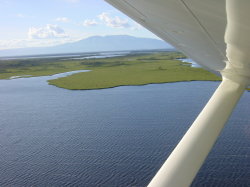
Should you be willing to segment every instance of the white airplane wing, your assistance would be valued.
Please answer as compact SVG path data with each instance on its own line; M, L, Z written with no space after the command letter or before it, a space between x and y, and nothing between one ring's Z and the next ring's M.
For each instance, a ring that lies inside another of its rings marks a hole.
M206 69L217 74L222 76L223 81L210 100L198 117L149 185L151 187L163 187L167 186L174 187L189 186L216 140L232 111L246 87L250 85L250 8L250 0L105 0L157 35L161 38L174 46Z

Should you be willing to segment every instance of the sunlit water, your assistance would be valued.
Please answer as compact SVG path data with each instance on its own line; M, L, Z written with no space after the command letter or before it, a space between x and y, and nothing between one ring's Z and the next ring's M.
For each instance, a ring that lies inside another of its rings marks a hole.
M46 80L56 77L46 76L42 77L24 78L9 80L0 80L0 186L72 186L95 187L139 187L146 186L188 128L218 85L218 82L188 82L164 84L158 84L143 86L127 86L109 89L81 91L74 91L58 88L47 84ZM246 91L234 113L205 164L194 182L193 186L250 186L250 93Z

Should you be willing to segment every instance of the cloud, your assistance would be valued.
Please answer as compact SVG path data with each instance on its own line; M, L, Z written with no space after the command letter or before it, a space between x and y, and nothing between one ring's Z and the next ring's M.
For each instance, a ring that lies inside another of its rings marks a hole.
M5 49L13 48L17 46L20 48L20 47L24 47L23 46L24 41L22 40L18 40L12 39L14 40L0 40L0 50Z
M98 21L97 23L95 19L86 19L83 24L85 26L94 26L98 25Z
M28 35L29 39L46 39L61 38L68 37L68 36L63 29L56 25L48 24L44 27L38 28L33 27L29 28Z
M56 21L66 23L70 21L70 19L66 17L59 17L55 19Z
M119 17L118 16L112 17L108 14L108 13L104 12L98 16L101 21L104 21L107 26L114 28L130 28L132 27L129 23L127 19L122 19Z
M41 40L27 39L22 39L4 40L0 40L0 50L9 49L19 48L34 47L45 47L58 45L66 43L78 41L82 39L82 37L78 38L80 37L73 38L67 37L69 38L64 38L46 39Z

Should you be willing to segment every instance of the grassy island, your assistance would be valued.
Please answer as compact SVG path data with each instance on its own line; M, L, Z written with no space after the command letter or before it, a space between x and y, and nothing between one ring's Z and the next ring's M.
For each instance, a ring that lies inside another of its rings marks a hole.
M189 63L188 64L175 59L186 57L184 55L178 52L157 52L159 53L143 54L131 54L126 56L98 59L60 59L62 58L54 59L31 59L0 61L0 78L3 79L9 78L13 76L22 76L26 75L37 76L47 75L76 70L90 70L92 71L74 74L70 76L47 81L52 85L63 88L75 90L78 89L97 89L108 88L125 85L142 85L154 83L161 83L185 81L193 81L197 80L204 81L217 81L221 80L219 77L201 68L192 68Z

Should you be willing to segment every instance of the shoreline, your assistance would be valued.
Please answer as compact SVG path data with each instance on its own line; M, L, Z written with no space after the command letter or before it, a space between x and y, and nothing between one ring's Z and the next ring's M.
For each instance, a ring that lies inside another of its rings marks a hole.
M73 89L61 87L57 85L50 84L48 80L47 83L48 81L48 85L54 86L58 88L69 90L76 91L87 90L85 91L98 90L110 89L119 87L132 86L132 87L137 86L143 86L152 85L169 84L175 83L188 82L198 82L196 81L205 82L221 82L221 80L182 80L184 81L180 81L164 82L159 82L153 83L155 82L150 83L142 84L120 85L108 87L99 88L87 89Z
M221 78L201 68L194 68L186 65L188 62L182 62L185 57L181 52L155 52L154 53L146 54L127 55L119 57L84 59L73 59L70 57L67 59L59 60L48 58L50 59L31 59L26 61L19 60L7 61L3 61L1 65L4 67L0 75L1 79L14 77L18 79L23 77L27 78L45 76L51 76L47 80L48 84L61 88L72 90L88 90L112 88L122 86L138 86L151 84L155 84L179 82L200 81L220 81ZM67 76L54 76L58 74L62 74ZM78 70L84 70L89 72L82 72ZM69 72L77 72L73 74ZM30 77L26 77L26 75L30 75Z

